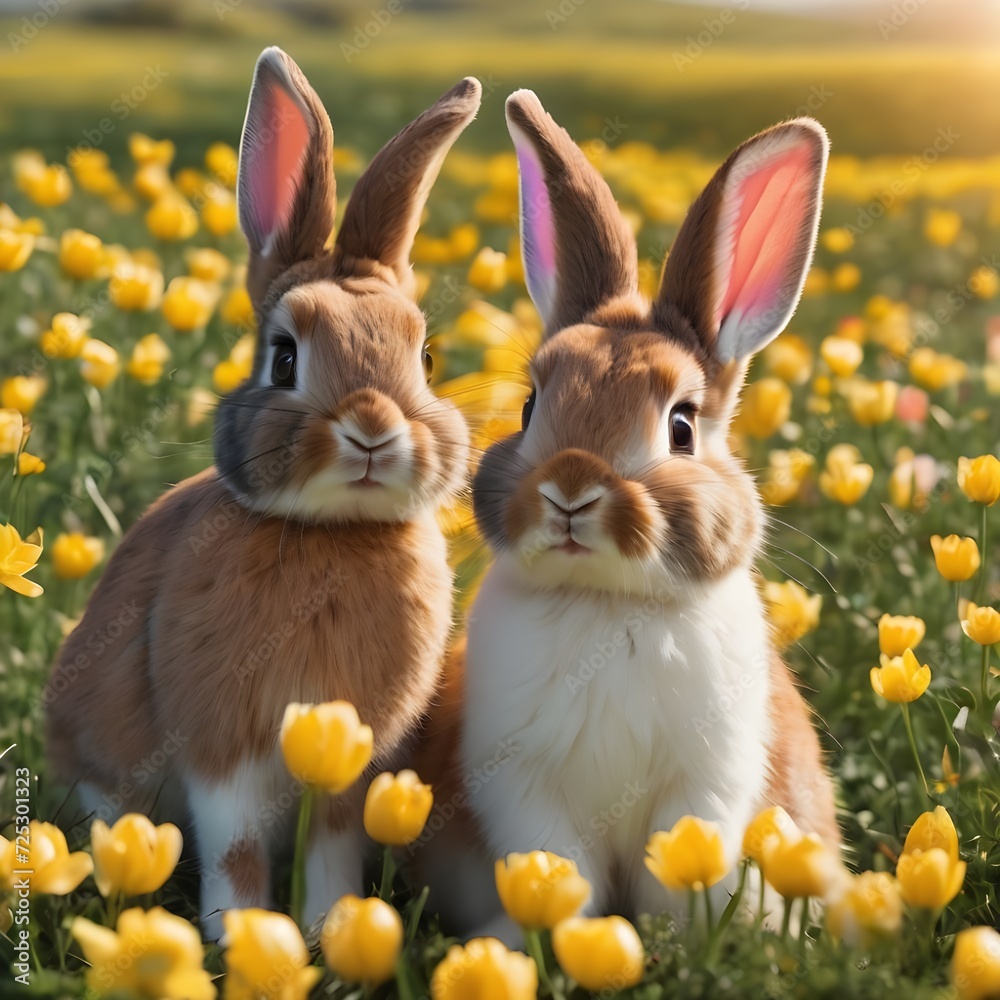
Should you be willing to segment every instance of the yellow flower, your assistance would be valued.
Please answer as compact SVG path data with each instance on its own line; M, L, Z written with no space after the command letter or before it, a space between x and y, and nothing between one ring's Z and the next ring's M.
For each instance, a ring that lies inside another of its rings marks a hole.
M231 289L223 302L220 312L225 322L238 326L253 329L256 325L253 307L249 294L243 284L239 284Z
M949 814L943 806L937 806L934 810L922 813L913 823L904 842L903 853L913 853L938 848L942 849L954 863L959 860L959 844L957 831Z
M28 234L34 236L44 235L45 231L44 223L38 217L21 218L6 204L0 202L0 230L9 230L19 234Z
M230 261L225 255L210 247L203 247L190 250L185 254L190 275L201 280L211 282L220 282L228 276L231 268Z
M30 257L35 245L35 237L27 233L20 233L0 227L0 272L13 272L21 269Z
M787 504L799 494L802 485L816 464L814 457L801 449L796 448L787 450L773 449L768 456L769 463L760 490L761 496L765 503L776 505Z
M433 794L430 786L421 783L416 773L411 770L404 770L395 775L385 772L377 776L369 787L364 806L364 825L369 837L384 845L408 845L419 836L423 829L433 804Z
M830 277L831 287L836 291L845 293L854 290L860 282L862 274L859 267L853 263L846 262L840 264L835 268Z
M976 269L970 277L969 286L973 293L980 299L993 299L1000 290L1000 278L994 268L984 265Z
M852 376L863 361L863 350L860 344L853 340L840 336L832 335L825 338L820 345L820 354L832 372L839 377L847 377Z
M668 889L701 891L719 882L728 872L730 867L726 859L721 835L716 824L691 816L683 816L669 832L661 831L655 832L646 845L645 865L658 881Z
M764 857L763 873L768 883L786 899L805 897L824 897L841 872L837 856L815 834L805 834L797 839L776 839L769 844Z
M880 656L880 667L872 667L870 673L870 680L872 687L877 694L894 703L908 703L917 699L926 691L931 679L931 672L928 665L920 665L912 650L906 649L901 656L890 657L884 654Z
M41 529L37 529L22 540L17 530L10 524L0 525L0 584L23 596L36 597L43 593L43 588L34 582L24 579L25 574L34 569L43 550L43 537Z
M154 163L165 167L171 163L175 154L175 144L169 140L155 140L142 133L131 133L128 139L129 152L135 162L140 165Z
M48 383L44 377L39 375L27 376L18 375L5 379L0 385L0 406L7 409L17 409L24 415L30 414L38 401L44 393Z
M928 241L935 245L942 247L950 246L955 241L962 227L962 222L960 214L952 210L932 208L927 214L924 226L924 234Z
M197 215L190 203L177 192L168 192L157 199L146 214L146 223L151 233L161 239L171 241L187 239L197 231L198 225Z
M807 381L811 373L812 365L812 350L803 338L794 334L783 333L764 350L764 359L771 372L777 377L791 384L801 384Z
M486 294L492 294L498 292L505 286L507 279L506 254L500 251L496 251L489 247L482 247L471 263L468 273L468 281L472 286Z
M142 165L138 168L133 178L133 186L138 194L150 202L154 202L161 197L170 193L172 189L169 174L163 165L151 162Z
M839 227L826 230L821 234L820 239L824 248L833 253L844 253L852 247L854 242L854 238L850 230L844 227Z
M22 189L35 204L45 207L52 207L60 205L67 201L73 192L72 182L66 168L60 164L49 164L29 173L23 180Z
M119 917L116 931L79 917L72 920L71 933L80 944L89 967L86 972L87 985L99 996L126 996L151 1000L212 1000L217 995L210 974L202 968L203 952L200 936L192 924L158 906L146 912L139 908L126 909Z
M0 455L11 454L16 454L20 448L24 437L24 419L20 411L15 408L0 408Z
M163 315L174 329L185 332L203 327L211 317L218 299L218 287L193 277L181 276L173 279L168 286L162 302Z
M235 149L227 143L221 142L215 142L208 147L205 156L205 166L219 181L231 188L235 188L238 168L238 157Z
M745 856L751 859L763 870L765 859L772 848L780 841L798 840L803 835L784 808L776 805L761 811L749 824L744 834L742 845L742 851Z
M956 935L951 966L951 981L957 992L956 1000L993 1000L1000 995L1000 932L985 925L964 929Z
M929 849L903 853L899 859L896 873L904 899L909 905L931 910L938 910L952 901L961 889L966 871L966 863L952 858L943 848L934 847Z
M911 377L926 389L936 391L956 385L965 379L968 373L966 364L953 356L939 353L929 347L920 347L911 353L908 366Z
M50 895L65 895L75 890L94 868L90 855L82 851L70 853L63 832L55 825L32 820L28 826L27 864L20 859L24 851L23 844L0 837L0 888L10 892L14 887L14 870L27 870L32 873L24 876L32 893Z
M62 271L70 277L78 279L88 279L102 276L107 266L107 257L103 243L99 237L79 229L68 229L61 234L58 259Z
M173 872L180 857L183 840L180 830L172 823L155 826L145 815L130 813L120 817L110 829L100 818L94 821L91 828L91 850L94 862L94 879L101 894L106 897L121 893L128 897L154 892L162 887Z
M201 219L207 230L215 236L223 236L235 229L238 219L236 199L232 192L218 185L208 184L205 191L205 199L201 212Z
M392 978L403 941L403 925L397 910L376 897L362 899L352 894L340 899L330 910L323 925L321 936L321 948L328 967L339 977L349 982L364 983L374 986Z
M977 606L970 601L967 605L961 623L962 629L969 638L983 646L991 646L1000 642L1000 612L989 606Z
M79 356L87 340L91 322L88 318L81 317L71 313L64 312L53 315L50 328L41 335L40 344L43 354L50 358L71 359Z
M118 375L120 371L120 360L117 351L107 343L96 339L88 339L84 344L80 354L81 364L81 375L89 383L99 389L105 389Z
M893 616L886 613L879 619L878 626L879 645L881 653L890 657L902 656L906 649L915 649L925 636L926 624L921 618L914 616Z
M430 985L432 1000L536 1000L538 985L537 968L534 961L526 955L510 951L496 938L476 938L463 945L453 945L433 972Z
M353 705L345 701L334 701L317 705L289 704L285 711L280 733L280 741L286 765L291 774L304 783L317 786L331 794L343 792L359 778L371 759L374 736L370 727L361 723Z
M141 383L149 385L154 383L162 376L164 366L170 359L171 353L166 344L158 334L150 333L141 338L135 346L127 366L127 371L130 376Z
M159 303L163 294L164 282L162 272L155 268L133 261L120 263L114 267L109 286L110 297L115 306L124 311L147 311L155 308Z
M538 850L523 854L513 853L495 863L495 876L499 897L508 915L519 925L528 929L553 928L558 922L578 913L590 897L591 888L587 880L580 875L575 862L552 853Z
M305 1000L322 974L320 969L311 965L309 953L300 931L292 919L284 914L259 909L227 910L223 915L226 974L223 1000Z
M847 393L847 402L851 415L860 426L868 427L887 422L893 418L899 391L899 384L890 380L874 382L859 379L851 385Z
M819 485L822 492L829 498L847 506L857 503L867 492L873 479L874 471L870 464L857 462L852 464L836 460L831 463L828 456L827 467L819 476Z
M773 638L776 646L780 650L795 642L811 631L818 625L822 602L821 595L810 595L795 581L790 580L783 583L768 581L764 583L763 594Z
M562 969L583 988L594 993L615 993L636 985L641 981L645 962L643 946L634 926L620 915L601 918L574 917L557 924L552 933L553 950Z
M953 534L943 538L938 535L932 535L930 541L938 571L943 578L951 582L962 582L971 578L980 567L980 556L976 542L970 537L963 537Z
M56 576L61 579L79 579L91 572L104 558L105 550L104 542L100 538L83 535L79 532L58 534L52 547L52 560Z
M901 926L903 913L902 901L899 884L893 876L884 872L867 871L857 876L846 876L838 889L834 889L826 907L827 926L833 936L855 946L868 944L875 939L895 935Z
M767 377L751 383L744 390L740 407L736 420L736 429L758 439L768 438L787 421L791 410L792 392L788 385L779 378Z
M992 453L971 459L964 457L958 459L957 481L960 488L970 500L989 506L993 505L1000 496L1000 461Z
M31 454L23 450L18 456L18 475L22 476L43 473L46 467L46 463L39 457Z

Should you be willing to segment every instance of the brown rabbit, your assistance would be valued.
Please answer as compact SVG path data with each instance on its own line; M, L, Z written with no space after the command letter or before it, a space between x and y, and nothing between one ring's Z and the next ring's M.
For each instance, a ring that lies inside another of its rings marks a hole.
M269 902L269 848L294 816L297 797L276 742L286 704L348 699L374 731L373 770L393 765L434 693L451 620L452 576L434 513L464 482L468 448L467 427L453 406L436 398L426 384L425 322L416 302L408 255L430 187L450 146L478 111L481 87L473 78L463 80L385 146L357 182L333 246L327 244L336 217L331 124L318 98L291 58L272 47L257 62L242 140L238 189L240 221L250 247L248 284L260 325L251 379L219 403L215 429L216 466L166 492L128 532L59 657L46 692L49 751L57 778L80 784L85 806L102 814L158 806L171 819L190 815L203 874L201 909L208 935L218 936L223 909ZM361 787L319 808L311 833L305 918L314 920L345 892L362 890ZM113 641L102 638L125 606L134 618Z
M486 451L473 484L476 519L497 556L477 596L468 627L459 774L472 775L504 745L512 750L488 781L466 796L492 857L543 848L573 858L593 886L592 911L638 913L684 908L684 899L668 897L643 864L647 839L688 813L719 824L728 860L735 863L748 821L767 804L782 804L804 829L838 843L833 791L805 703L771 644L754 573L765 521L752 478L728 449L728 429L750 358L784 328L800 296L815 241L828 145L823 129L809 118L785 122L750 139L729 157L693 205L667 258L658 297L651 303L638 292L636 244L605 182L531 92L519 91L506 104L520 169L522 245L528 289L545 322L546 336L531 364L532 390L524 408L522 430ZM482 906L467 891L443 906L453 913L465 905L468 924L482 918ZM489 930L516 939L498 920Z

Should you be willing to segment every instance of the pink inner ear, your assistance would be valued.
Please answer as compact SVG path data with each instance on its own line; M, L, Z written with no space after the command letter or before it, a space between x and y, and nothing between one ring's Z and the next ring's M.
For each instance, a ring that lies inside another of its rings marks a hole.
M556 245L553 213L543 170L537 155L529 140L517 129L512 127L511 132L517 154L520 176L522 256L526 283L530 294L544 319L552 307L555 294L556 268Z
M802 248L801 229L811 204L815 152L806 145L796 145L745 177L728 196L739 204L738 214L732 229L732 259L727 286L719 304L716 320L720 323L735 307L745 319L781 306L780 297L796 275Z
M298 103L277 82L269 81L259 106L254 109L251 134L245 154L249 159L246 177L255 233L262 247L276 231L288 227L301 180L305 156L310 140L309 126Z

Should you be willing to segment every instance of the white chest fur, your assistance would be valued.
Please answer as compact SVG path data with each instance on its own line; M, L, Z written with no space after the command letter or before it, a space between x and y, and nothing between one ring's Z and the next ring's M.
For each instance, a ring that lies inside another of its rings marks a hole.
M759 801L767 774L769 650L759 599L748 572L742 571L680 600L530 590L515 568L501 558L485 579L470 620L463 756L468 772L494 756L501 740L512 744L509 760L470 800L496 856L542 847L575 859L594 885L596 910L618 901L637 909L649 888L641 861L648 836L688 813L720 823L728 852L735 861L745 826Z

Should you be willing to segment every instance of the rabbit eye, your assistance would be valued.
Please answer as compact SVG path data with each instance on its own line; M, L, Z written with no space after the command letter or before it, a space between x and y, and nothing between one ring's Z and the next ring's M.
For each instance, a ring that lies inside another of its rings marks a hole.
M433 371L433 358L427 349L424 349L423 354L423 365L425 374L428 381L430 381Z
M527 430L534 407L536 398L536 392L533 388L531 393L524 404L522 412L522 430Z
M295 388L296 362L296 348L293 341L279 341L275 346L275 352L272 364L271 379L273 387L290 388Z
M694 426L694 415L690 409L683 407L677 407L670 413L670 447L673 452L688 454L693 454L695 441Z

